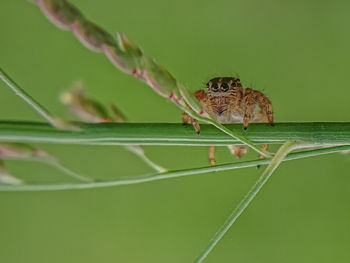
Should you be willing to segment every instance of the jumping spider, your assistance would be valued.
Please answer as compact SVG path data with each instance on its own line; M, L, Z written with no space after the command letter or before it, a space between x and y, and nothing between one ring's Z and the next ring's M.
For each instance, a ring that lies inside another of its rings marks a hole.
M210 80L206 85L208 91L199 90L194 93L195 96L201 105L204 113L205 112L211 117L215 119L220 123L224 124L237 123L243 123L244 130L246 130L249 123L269 123L273 126L273 113L271 101L261 92L249 88L243 89L242 85L239 78L229 77L217 77ZM229 145L228 147L232 154L233 154L239 158L245 154L247 150L247 146L243 145ZM184 112L183 113L183 124L192 123L198 135L200 131L199 123ZM215 146L209 146L209 159L211 164L215 165ZM262 144L263 149L267 150L267 144Z

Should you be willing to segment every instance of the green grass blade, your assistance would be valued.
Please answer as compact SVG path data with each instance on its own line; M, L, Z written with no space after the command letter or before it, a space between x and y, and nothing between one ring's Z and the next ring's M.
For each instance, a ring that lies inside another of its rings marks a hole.
M50 143L69 144L92 145L162 145L207 146L214 145L221 146L237 144L241 144L239 141L217 130L216 128L206 124L201 125L201 134L198 135L193 132L193 127L189 125L184 127L180 124L172 123L110 123L90 124L76 123L81 129L77 131L58 130L45 123L29 122L10 122L0 121L0 141L31 143ZM266 143L271 144L281 144L288 140L308 141L316 145L326 145L330 146L341 145L350 145L350 122L346 123L325 122L323 123L276 123L274 127L270 127L266 124L251 124L248 131L246 133L248 138L256 144ZM244 133L240 124L230 124L224 126L228 129L240 133Z
M69 190L87 189L109 187L144 183L167 179L207 173L212 172L216 172L251 167L255 167L258 165L262 165L270 163L271 159L260 159L256 160L219 165L196 168L178 170L155 174L148 174L141 176L137 176L120 178L115 180L97 181L90 183L80 183L72 184L74 183L54 184L30 184L13 187L7 186L0 186L0 191L46 191ZM350 144L345 146L337 146L333 147L309 150L290 154L286 157L284 161L294 160L309 157L327 154L338 152L350 149Z
M298 147L303 146L309 146L301 142L295 141L287 141L281 146L274 157L271 161L268 166L262 174L241 201L232 212L224 224L217 232L211 240L208 245L198 257L194 262L199 263L203 261L214 248L217 244L230 228L233 224L246 208L249 204L254 198L260 190L287 155L290 152Z

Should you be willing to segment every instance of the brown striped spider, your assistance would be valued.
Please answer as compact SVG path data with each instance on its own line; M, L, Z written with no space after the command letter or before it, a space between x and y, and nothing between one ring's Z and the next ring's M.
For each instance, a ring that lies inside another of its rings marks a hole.
M205 112L211 117L215 119L220 123L224 124L237 123L243 123L244 130L246 130L249 123L269 123L273 127L273 113L271 101L261 92L249 88L243 89L242 85L239 78L229 77L217 77L212 79L206 84L207 88L207 92L203 90L199 90L194 93L195 96L201 105L203 112ZM228 147L232 154L239 158L247 152L247 146L243 145L229 145ZM183 124L192 123L197 133L199 134L200 128L197 121L184 112L183 115ZM215 146L209 146L209 159L211 164L215 165ZM263 149L267 150L267 144L262 144Z

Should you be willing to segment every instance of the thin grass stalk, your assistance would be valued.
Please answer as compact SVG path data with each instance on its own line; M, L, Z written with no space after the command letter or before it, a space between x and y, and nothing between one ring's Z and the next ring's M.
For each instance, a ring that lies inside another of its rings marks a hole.
M306 147L309 145L302 142L294 141L287 141L281 146L274 157L270 162L268 166L262 174L241 201L232 212L223 225L216 233L207 246L200 255L196 258L195 263L201 263L208 255L227 232L233 224L259 192L270 177L287 155L289 153L295 149L302 147Z
M131 176L120 178L113 180L97 181L90 183L74 183L52 184L30 184L13 187L11 186L0 186L0 191L8 192L19 191L47 191L70 190L86 189L110 187L135 184L146 183L161 180L181 177L199 174L232 170L250 167L256 167L262 165L269 164L272 159L256 159L258 160L247 161L234 163L203 167L170 171L162 173L150 174L139 176ZM343 146L338 146L326 148L316 149L288 154L283 161L287 161L316 156L333 153L344 151L350 149L350 145ZM217 173L215 173L216 177Z

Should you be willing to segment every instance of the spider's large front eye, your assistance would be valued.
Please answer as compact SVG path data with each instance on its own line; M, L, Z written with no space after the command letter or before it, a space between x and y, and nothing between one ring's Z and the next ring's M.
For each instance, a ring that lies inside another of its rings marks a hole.
M212 91L216 92L217 90L218 92L218 84L214 83L214 85L213 83L211 87Z
M226 83L223 83L221 86L221 90L224 92L228 91L229 87L230 86Z

